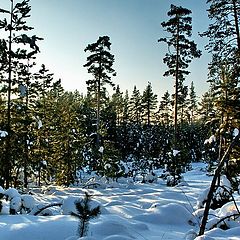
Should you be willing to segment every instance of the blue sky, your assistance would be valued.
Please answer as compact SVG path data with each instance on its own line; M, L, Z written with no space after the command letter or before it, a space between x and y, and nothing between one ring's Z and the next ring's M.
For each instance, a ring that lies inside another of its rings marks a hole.
M196 91L199 96L208 89L207 78L207 64L209 60L209 56L203 49L208 40L199 38L197 33L206 30L208 24L206 0L31 0L30 5L32 6L31 17L28 22L34 29L32 34L45 38L40 44L41 52L36 59L39 64L44 63L50 71L55 74L56 79L61 78L65 89L70 90L78 89L81 92L86 93L86 86L85 82L91 77L83 66L86 62L87 54L83 51L87 45L96 41L99 36L108 35L112 43L112 48L111 52L115 55L115 62L114 67L117 72L117 76L112 80L117 84L119 84L122 91L128 90L130 95L135 84L141 92L147 85L148 81L152 83L153 90L160 98L166 90L173 92L174 80L163 77L163 74L167 67L161 62L168 48L164 45L157 42L160 37L166 36L161 27L161 22L168 20L167 12L170 8L170 4L180 5L192 10L193 24L193 39L199 44L199 48L203 50L203 56L199 59L194 60L189 69L193 73L186 79L186 85L194 81ZM5 7L9 5L10 0L1 0L0 7Z

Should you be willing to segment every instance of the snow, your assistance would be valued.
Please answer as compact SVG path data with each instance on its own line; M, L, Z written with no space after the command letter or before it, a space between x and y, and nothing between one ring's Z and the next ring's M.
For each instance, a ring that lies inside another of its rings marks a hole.
M165 181L159 178L152 183L138 183L122 178L115 184L107 183L100 179L95 180L101 185L104 182L104 187L90 188L73 187L67 188L55 186L51 186L45 189L43 194L42 189L37 188L31 189L32 195L21 195L16 191L12 189L5 191L10 195L12 200L21 198L26 208L33 208L40 203L44 206L47 204L58 203L63 203L62 207L57 207L56 211L51 209L52 216L34 216L30 214L8 215L10 201L0 200L3 207L0 217L0 239L8 240L116 240L149 239L147 240L172 239L177 240L182 239L191 240L195 239L200 240L214 240L230 239L235 240L240 239L240 227L239 220L233 221L234 220L227 221L230 230L222 230L218 228L208 229L203 236L197 237L200 220L203 214L203 208L197 210L197 203L205 198L212 178L206 174L203 164L193 163L193 170L184 174L184 179L187 184L181 185L174 187L167 187ZM69 214L75 210L74 201L83 199L86 191L92 196L91 208L100 205L101 209L101 213L99 217L90 221L88 236L80 239L77 235L78 225L78 220ZM209 222L209 226L224 216L238 212L233 202L225 204L221 209L210 212ZM236 194L236 203L240 208L240 197ZM223 176L221 184L228 185L227 181ZM0 189L0 191L4 193L4 189Z
M6 137L8 134L8 132L0 130L0 137Z
M213 136L210 136L210 138L205 140L204 143L205 144L211 144L215 142L216 142L216 138L215 135L211 135Z
M17 189L13 188L10 188L5 191L5 195L7 195L9 200L13 199L15 197L19 197L20 195Z
M104 151L104 147L102 146L100 146L98 151L99 151L102 155Z
M33 196L29 195L25 194L27 195L22 195L21 198L22 200L22 204L24 208L30 210L30 211L34 208L35 204L35 200Z
M233 131L233 136L234 138L239 135L239 129L235 128Z
M175 157L181 152L179 150L175 150L174 148L173 152L173 156Z

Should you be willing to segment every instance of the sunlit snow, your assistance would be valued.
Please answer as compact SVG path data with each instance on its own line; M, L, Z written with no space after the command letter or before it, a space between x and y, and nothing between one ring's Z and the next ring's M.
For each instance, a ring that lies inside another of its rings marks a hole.
M96 185L92 183L85 186L90 186L95 188L89 188L73 187L67 188L56 186L45 187L44 189L36 188L31 191L33 195L21 195L24 206L31 209L38 203L42 206L53 203L61 203L62 207L54 207L49 209L45 213L51 216L34 216L30 214L14 215L6 215L9 211L9 202L2 200L3 208L0 217L0 240L81 240L77 235L78 221L68 214L75 211L75 201L84 197L86 190L92 197L92 207L100 205L101 209L101 213L99 217L90 221L90 225L87 237L81 238L83 240L120 240L145 239L149 240L172 239L177 240L182 239L193 240L197 235L199 228L200 220L203 214L203 209L197 209L197 204L205 198L208 191L212 177L206 175L205 164L193 164L193 170L184 174L184 179L185 183L175 187L167 187L163 179L158 178L152 183L135 183L130 179L120 178L118 182L108 181L103 184L99 178ZM237 212L236 206L233 202L229 202L217 211L212 209L210 212L210 217L205 235L195 239L202 240L212 239L221 240L231 239L233 240L240 239L240 226L239 221L230 221L230 230L222 230L218 228L210 229L212 225L217 222L220 216L225 216L228 214ZM16 208L18 205L19 195L13 188L6 191L10 198L16 198ZM237 194L236 201L237 206L240 207L240 198ZM224 177L221 180L222 184L229 184ZM3 193L4 189L0 189Z

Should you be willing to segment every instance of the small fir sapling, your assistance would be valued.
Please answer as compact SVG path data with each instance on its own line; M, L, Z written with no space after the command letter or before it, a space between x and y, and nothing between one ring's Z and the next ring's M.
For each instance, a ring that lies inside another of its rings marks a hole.
M82 200L76 200L75 203L77 213L71 212L71 214L72 216L77 218L79 221L78 233L79 237L83 237L87 235L87 234L89 223L90 220L96 218L100 213L100 206L99 206L92 208L90 203L91 201L91 197L86 191L85 194L85 198Z

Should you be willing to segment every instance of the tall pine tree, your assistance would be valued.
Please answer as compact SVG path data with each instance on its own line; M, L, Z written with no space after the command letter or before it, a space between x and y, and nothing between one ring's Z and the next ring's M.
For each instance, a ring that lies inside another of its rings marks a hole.
M168 70L164 74L164 76L172 76L175 78L174 115L175 141L175 145L177 138L177 117L179 94L179 88L182 84L184 80L186 75L190 73L187 69L189 65L193 58L198 58L201 56L201 52L197 49L197 45L189 39L192 34L192 18L190 17L191 11L188 9L182 7L178 7L174 5L171 5L168 15L171 18L166 22L162 22L162 28L169 33L170 37L160 38L158 42L163 42L167 44L169 51L165 56L163 60L168 66Z

